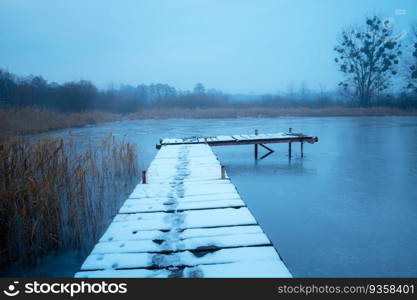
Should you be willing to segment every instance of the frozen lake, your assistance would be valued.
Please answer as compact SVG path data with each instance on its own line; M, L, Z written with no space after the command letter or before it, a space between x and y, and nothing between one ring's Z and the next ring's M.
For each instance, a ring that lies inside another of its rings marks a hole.
M265 159L255 162L253 156L253 146L233 146L213 148L246 203L276 247L291 273L296 277L347 276L417 276L417 117L367 117L289 118L269 118L174 120L150 120L124 121L71 130L71 134L81 143L86 142L86 138L99 139L108 132L138 144L139 158L142 168L146 168L156 153L155 144L163 137L206 136L253 133L256 128L262 133L271 133L285 131L292 127L293 131L318 136L320 141L313 145L305 144L305 158L299 158L299 143L293 145L293 158L289 160L287 154L288 144L277 144L267 145L277 151ZM76 272L80 266L60 264L63 276ZM68 135L68 131L58 131L54 135Z

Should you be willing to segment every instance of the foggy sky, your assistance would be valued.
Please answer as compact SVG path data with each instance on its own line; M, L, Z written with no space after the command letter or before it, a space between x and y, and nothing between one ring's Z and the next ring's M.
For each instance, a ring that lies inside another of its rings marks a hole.
M292 0L148 0L121 0L117 1L97 0L0 0L0 66L19 75L39 74L51 81L60 82L83 79L91 80L100 87L106 87L112 82L136 85L140 83L167 83L181 89L192 89L197 82L201 82L206 86L233 93L264 93L287 89L292 85L296 90L304 80L310 89L317 89L320 85L327 89L334 89L340 77L333 60L335 56L333 49L338 34L344 26L361 22L366 15L377 14L382 17L393 17L398 30L409 30L410 23L417 20L417 0L411 0ZM395 9L406 9L406 15L396 15Z

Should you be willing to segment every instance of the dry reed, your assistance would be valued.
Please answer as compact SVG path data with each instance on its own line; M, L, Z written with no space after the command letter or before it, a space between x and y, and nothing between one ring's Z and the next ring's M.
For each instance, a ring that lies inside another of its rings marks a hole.
M133 144L122 141L117 141L110 134L97 146L89 145L81 151L73 140L64 142L61 138L49 138L34 142L19 137L3 138L0 142L0 266L4 267L13 263L24 265L34 265L44 256L68 249L88 250L100 235L113 214L115 214L125 196L132 188L137 179L137 171L136 150Z
M123 119L122 115L99 111L89 111L77 113L70 113L68 114L60 113L51 109L42 109L34 107L23 107L19 108L0 108L0 136L11 136L19 134L31 134L49 131L52 130L83 126L90 124L95 124L105 122L109 122Z

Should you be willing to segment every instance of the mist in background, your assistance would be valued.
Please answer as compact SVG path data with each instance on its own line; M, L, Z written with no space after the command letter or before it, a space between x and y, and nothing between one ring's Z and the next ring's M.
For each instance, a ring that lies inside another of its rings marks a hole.
M364 17L375 14L393 18L398 31L408 30L417 13L417 2L413 0L387 1L370 0L360 1L303 0L293 1L264 0L260 1L167 0L141 1L108 1L0 0L0 66L18 75L39 74L51 81L60 83L73 80L88 79L101 88L108 88L112 83L137 84L165 83L183 90L192 90L197 82L202 82L207 87L219 89L227 93L272 93L300 88L301 83L312 89L335 89L342 76L333 62L334 54L333 47L342 28L348 25L363 22Z

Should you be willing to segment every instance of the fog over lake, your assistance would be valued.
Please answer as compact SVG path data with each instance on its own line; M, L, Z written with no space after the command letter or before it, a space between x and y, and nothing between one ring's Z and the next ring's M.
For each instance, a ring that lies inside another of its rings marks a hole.
M75 137L80 143L97 140L110 131L118 137L137 143L141 168L145 169L156 153L155 145L162 137L181 137L199 135L204 136L253 133L255 128L264 133L284 131L291 127L294 131L318 136L319 142L313 145L305 144L305 158L300 158L298 144L293 144L293 157L289 161L287 144L268 145L276 152L263 160L253 161L253 146L233 146L212 148L226 169L241 196L277 249L292 274L297 277L312 276L417 276L417 241L414 236L417 229L417 126L417 117L335 117L331 118L282 118L212 119L188 120L182 119L125 121L71 130L71 136ZM69 273L79 270L78 264L61 267ZM67 136L67 131L60 131L52 134Z

